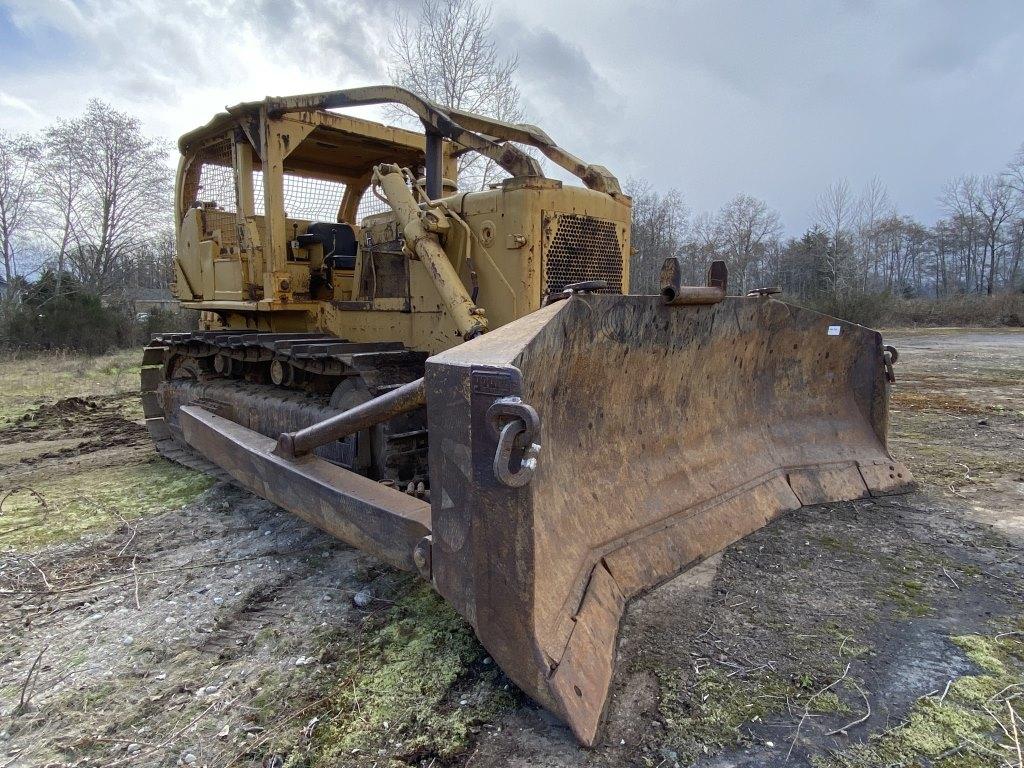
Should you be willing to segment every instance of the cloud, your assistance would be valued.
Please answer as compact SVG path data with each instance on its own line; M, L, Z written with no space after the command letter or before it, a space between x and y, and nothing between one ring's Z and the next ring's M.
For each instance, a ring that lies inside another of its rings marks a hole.
M4 80L8 96L39 104L39 113L50 119L79 112L90 97L98 97L139 115L148 129L173 138L203 122L226 105L271 95L284 95L380 81L385 76L378 52L387 29L382 16L391 6L367 0L264 0L255 7L246 0L223 0L215 4L199 0L181 0L171 5L157 0L0 0L0 13L5 11L21 35L18 43L30 49L12 72L9 64ZM46 35L60 32L75 55L34 65L32 60L47 53ZM0 117L1 125L32 124L36 122L10 115Z
M799 233L821 188L844 176L855 189L877 174L904 211L927 220L938 214L936 194L950 175L997 171L1024 139L1024 21L1019 0L903 0L847 0L825 4L817 0L652 0L638 5L606 0L494 0L494 36L503 52L519 56L519 83L530 119L569 150L620 175L646 178L657 188L679 187L695 210L717 209L739 191L757 195L781 212L791 233ZM45 0L0 0L0 128L37 129L57 117L77 115L93 96L139 116L149 132L173 139L236 102L385 81L385 56L395 11L416 12L418 0Z
M2 91L0 91L0 108L17 110L25 113L34 118L41 117L40 113L24 100Z
M564 148L590 162L602 162L601 158L613 157L621 152L621 140L612 133L594 128L616 120L616 113L621 113L622 97L600 71L581 46L543 24L528 24L513 16L503 15L495 20L494 33L503 54L516 57L518 64L518 84L523 98L527 121L537 124ZM548 171L559 177L569 178L549 164Z
M38 26L46 26L66 30L73 30L79 28L87 20L73 0L5 0L2 4L7 10L13 23L23 30Z
M611 89L597 71L581 48L569 42L550 29L543 26L527 26L517 19L505 18L496 25L494 31L503 48L517 57L520 77L524 89L532 92L545 101L552 99L563 105L576 106L583 104L605 103Z

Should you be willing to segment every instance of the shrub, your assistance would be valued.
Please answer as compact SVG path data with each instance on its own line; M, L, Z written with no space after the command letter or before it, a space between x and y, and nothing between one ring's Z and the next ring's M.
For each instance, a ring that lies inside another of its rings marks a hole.
M199 312L188 310L173 311L156 309L139 316L130 303L111 304L83 286L71 276L64 274L57 291L57 274L48 271L36 282L24 286L19 303L10 307L0 319L0 345L10 348L36 350L63 349L98 354L117 348L142 346L156 333L195 330L198 326Z
M133 345L138 346L146 344L154 334L193 331L198 329L199 311L183 309L175 310L153 309L146 313L144 320L134 316Z
M784 293L781 298L817 311L869 327L917 326L992 327L1007 326L1024 327L1024 294L1008 293L993 295L964 294L937 298L907 297L901 290L901 294L853 292L839 297L787 298Z
M118 345L121 316L117 310L104 305L99 296L89 291L68 275L61 277L59 293L57 277L53 272L45 272L40 280L27 286L18 305L9 311L0 330L5 346L33 349L52 349L65 348L98 354Z
M850 292L839 297L825 297L810 301L805 305L810 308L855 323L869 327L878 327L887 324L895 301L889 293Z

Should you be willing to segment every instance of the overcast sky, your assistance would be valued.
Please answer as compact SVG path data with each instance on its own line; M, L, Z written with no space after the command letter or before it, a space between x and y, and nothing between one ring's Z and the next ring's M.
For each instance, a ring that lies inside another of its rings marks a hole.
M657 188L679 187L693 210L717 209L739 191L763 198L780 213L793 235L809 224L816 195L833 180L846 177L855 191L878 175L901 210L929 222L941 214L937 198L946 179L960 174L998 172L1024 140L1024 0L836 0L695 1L630 3L599 0L495 0L493 29L503 49L519 56L520 85L529 117L571 151L608 167L621 178L645 177ZM88 98L99 97L139 116L148 132L174 138L233 102L385 81L388 29L397 6L415 7L414 0L0 0L0 130L33 130L82 110Z

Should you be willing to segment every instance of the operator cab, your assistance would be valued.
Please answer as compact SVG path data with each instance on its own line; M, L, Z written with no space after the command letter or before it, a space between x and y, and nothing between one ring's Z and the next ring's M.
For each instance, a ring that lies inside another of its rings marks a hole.
M389 206L371 187L372 168L385 161L409 168L422 192L426 182L426 140L423 134L321 110L275 119L268 123L284 151L277 188L268 188L262 157L264 151L259 116L263 101L232 108L203 127L184 136L178 144L182 154L176 184L176 214L179 231L177 289L183 301L258 301L284 293L291 301L353 300L359 284L360 223L367 218L390 212ZM275 283L268 286L265 274L271 249L283 256ZM448 141L441 151L446 177L456 175ZM267 210L284 212L276 221L268 222Z

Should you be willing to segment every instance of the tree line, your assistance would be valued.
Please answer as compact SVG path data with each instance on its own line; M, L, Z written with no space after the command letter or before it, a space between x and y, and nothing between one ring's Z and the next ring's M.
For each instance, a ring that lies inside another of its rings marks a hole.
M657 288L660 266L666 255L678 258L689 281L701 283L710 261L723 258L729 265L731 289L745 292L754 288L779 287L791 298L831 311L850 306L858 300L871 297L938 298L970 294L1021 293L1024 288L1024 145L1000 173L982 176L966 175L950 180L940 194L944 216L929 226L899 212L879 179L874 179L857 195L844 179L832 184L817 197L812 226L799 237L786 237L780 216L764 201L740 193L715 213L703 212L693 217L678 189L661 192L642 180L632 180L627 186L633 200L631 283L635 292L652 292Z
M138 119L94 98L80 117L60 120L37 134L0 134L0 250L8 295L24 289L27 280L50 268L60 280L67 276L84 288L104 297L135 287L168 287L172 275L169 270L173 243L171 207L172 174L168 162L171 146L164 140L145 136Z
M780 216L763 200L739 193L717 212L691 213L680 190L659 191L641 179L626 183L633 202L631 282L633 293L657 293L660 267L667 255L679 258L686 281L700 284L711 261L723 258L730 267L732 292L777 286L792 300L856 320L875 321L878 307L893 298L1019 295L1024 285L1024 145L1001 173L955 178L940 193L944 216L929 226L899 212L877 178L856 194L845 180L833 183L817 197L813 225L799 237L787 237ZM168 288L173 278L174 241L172 203L171 143L144 134L138 119L95 99L78 118L58 121L36 135L0 133L0 251L3 257L0 292L0 334L19 342L41 338L58 345L81 314L120 311L120 325L97 318L97 326L124 328L129 296L139 288ZM527 119L516 82L518 61L500 56L492 35L490 6L477 0L422 0L413 17L397 12L388 73L394 83L416 89L439 104L490 114L511 121ZM460 187L479 190L496 179L493 164L460 158Z
M0 291L0 332L8 343L32 346L65 346L99 350L118 343L134 343L139 336L131 298L140 289L168 289L173 278L172 174L168 163L171 147L166 140L145 136L138 118L93 99L79 117L59 120L36 134L0 133L0 252L3 261Z

